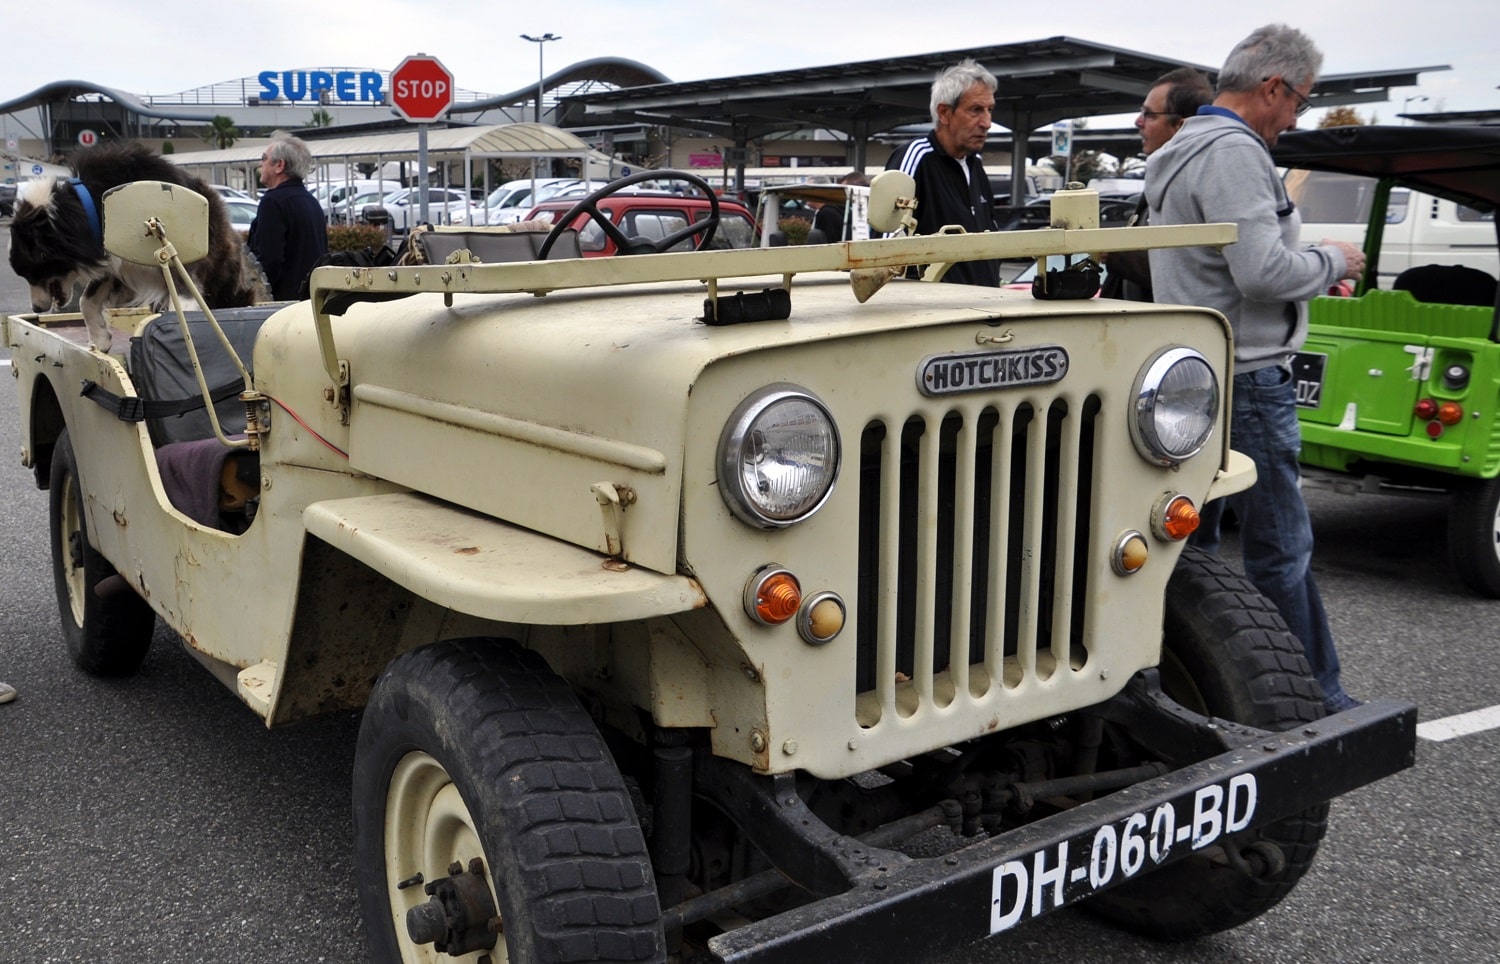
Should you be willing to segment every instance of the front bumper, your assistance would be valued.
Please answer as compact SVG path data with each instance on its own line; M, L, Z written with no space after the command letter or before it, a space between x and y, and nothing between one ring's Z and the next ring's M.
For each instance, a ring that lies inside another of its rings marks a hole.
M948 854L916 860L859 882L851 890L711 938L710 949L721 961L825 964L834 960L912 960L935 956L973 943L1146 873L1214 844L1225 835L1274 822L1411 766L1415 761L1416 707L1410 703L1383 701L1368 704L1289 732L1272 734L1175 771Z

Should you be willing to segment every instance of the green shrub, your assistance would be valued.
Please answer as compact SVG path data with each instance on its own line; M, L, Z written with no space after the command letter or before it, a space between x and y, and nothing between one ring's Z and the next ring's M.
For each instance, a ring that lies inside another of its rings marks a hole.
M383 228L370 225L334 225L327 229L328 251L359 251L376 248L385 244L387 239Z
M807 236L812 226L810 222L804 219L795 217L787 217L779 220L777 226L779 231L785 235L788 245L800 245L806 243Z

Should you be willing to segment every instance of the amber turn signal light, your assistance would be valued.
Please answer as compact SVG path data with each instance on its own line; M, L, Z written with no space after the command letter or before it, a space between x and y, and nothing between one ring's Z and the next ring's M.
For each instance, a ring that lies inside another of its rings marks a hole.
M744 605L748 615L761 624L771 626L783 624L797 614L802 602L802 593L798 579L787 570L777 565L768 565L756 571L747 583L744 595Z
M1153 520L1153 530L1158 537L1168 541L1182 541L1196 531L1200 523L1200 514L1191 499L1181 494L1164 496L1157 504Z

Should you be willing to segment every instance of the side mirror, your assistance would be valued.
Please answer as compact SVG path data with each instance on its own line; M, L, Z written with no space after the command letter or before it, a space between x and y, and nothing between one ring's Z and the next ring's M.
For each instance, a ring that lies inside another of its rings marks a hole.
M113 188L103 195L104 219L104 247L113 255L138 264L156 267L160 263L157 255L162 243L146 231L145 224L152 219L159 220L182 262L187 264L203 259L208 253L209 201L201 195L182 186L158 181L136 181Z
M899 230L903 221L903 213L910 209L915 195L915 182L911 176L899 170L888 170L876 175L871 182L867 220L871 230L886 234Z

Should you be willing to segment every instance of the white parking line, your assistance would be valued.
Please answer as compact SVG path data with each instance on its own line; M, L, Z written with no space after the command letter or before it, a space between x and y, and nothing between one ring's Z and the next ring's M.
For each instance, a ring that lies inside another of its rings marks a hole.
M1418 737L1432 741L1444 741L1500 727L1500 706L1492 706L1486 708L1435 720L1419 723L1416 730Z

